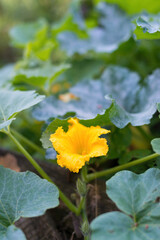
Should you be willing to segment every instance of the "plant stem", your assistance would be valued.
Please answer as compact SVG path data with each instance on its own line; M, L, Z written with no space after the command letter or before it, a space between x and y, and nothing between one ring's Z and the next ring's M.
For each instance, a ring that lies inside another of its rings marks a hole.
M78 215L82 214L81 213L81 211L84 205L85 199L84 197L81 197L80 203L78 207Z
M16 131L16 130L11 129L11 131L15 137L19 139L21 141L28 145L30 147L44 156L45 154L44 150L28 139L21 134Z
M74 213L78 216L78 209L68 198L58 187L59 191L59 196L60 198L63 202L68 208L68 209ZM52 182L54 185L53 181Z
M100 177L107 176L115 173L121 170L127 169L133 166L135 166L151 160L159 156L160 156L159 154L155 153L153 154L152 154L143 158L141 158L137 160L135 160L131 162L109 169L94 173L90 174L89 173L86 177L88 182Z
M86 201L87 191L84 196L82 196L81 200L80 204L81 203L82 216L83 220L86 220L87 219L86 210ZM86 182L87 170L86 166L84 166L81 171L81 178L85 185L86 185Z
M46 173L32 157L24 148L21 144L11 133L12 132L6 132L9 137L11 138L18 148L29 161L32 165L43 178L47 180L53 184L55 183L52 180ZM74 205L72 203L64 194L59 188L59 195L61 199L69 209L77 215L78 215L78 208Z
M87 166L86 165L82 168L81 173L81 177L83 182L86 182L87 178Z
M81 213L83 222L82 223L82 231L84 235L84 240L89 240L90 238L90 233L89 224L87 216L86 205L87 191L86 191L85 195L81 197L81 201L78 209L80 212ZM87 184L86 178L87 174L87 167L86 165L82 168L81 173L81 178L85 185ZM87 189L87 185L86 188Z

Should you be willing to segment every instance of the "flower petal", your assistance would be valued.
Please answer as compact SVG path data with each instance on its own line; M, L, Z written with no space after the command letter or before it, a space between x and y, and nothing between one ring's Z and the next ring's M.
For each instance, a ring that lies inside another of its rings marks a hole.
M57 162L61 167L65 167L69 169L71 171L77 173L79 172L79 168L80 170L85 164L85 162L89 161L90 157L89 155L87 156L88 155L84 156L81 156L77 154L70 155L65 153L66 154L61 155L61 154L57 156Z
M51 134L50 139L51 143L52 141L53 146L58 153L66 151L64 152L70 152L72 153L74 149L74 144L72 140L72 138L70 138L66 132L65 133L63 129L61 128L63 127L58 127L58 128L54 134Z
M91 148L90 151L90 156L93 157L104 156L106 155L108 151L108 147L106 139L102 138L100 139L98 139L94 144L93 143Z

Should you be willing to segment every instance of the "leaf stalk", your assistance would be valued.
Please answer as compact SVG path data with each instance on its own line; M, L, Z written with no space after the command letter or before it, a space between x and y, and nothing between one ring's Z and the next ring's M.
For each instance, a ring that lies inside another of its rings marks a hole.
M89 182L97 178L105 176L111 175L119 171L124 170L137 165L144 163L153 159L159 156L160 156L159 154L155 153L150 155L149 155L145 157L138 159L128 163L118 166L105 170L89 174L86 176L87 182Z

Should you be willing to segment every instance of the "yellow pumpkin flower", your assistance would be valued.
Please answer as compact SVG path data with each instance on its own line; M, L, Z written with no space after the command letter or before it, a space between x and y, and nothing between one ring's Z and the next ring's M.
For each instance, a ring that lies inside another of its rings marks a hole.
M99 126L93 127L94 126L88 127L87 127L79 123L77 119L73 118L72 117L69 121L68 119L69 127L67 132L66 132L61 128L63 127L58 127L58 128L55 133L50 135L50 140L52 143L54 148L58 153L57 159L57 163L62 167L67 167L70 171L78 173L81 168L85 165L85 162L88 162L92 157L96 157L104 155L106 155L108 151L108 147L106 139L102 138L99 138L100 135L109 133L110 131L104 129Z

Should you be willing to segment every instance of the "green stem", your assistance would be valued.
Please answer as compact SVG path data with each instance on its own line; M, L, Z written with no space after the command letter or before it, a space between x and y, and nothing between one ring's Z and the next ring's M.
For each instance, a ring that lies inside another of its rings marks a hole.
M138 159L133 161L119 166L109 169L94 173L90 174L89 173L86 177L88 182L100 177L107 176L115 173L122 170L130 168L130 167L138 165L151 160L159 156L160 156L159 154L155 153L153 154L152 154L143 158Z
M136 223L136 217L135 213L133 217L134 223Z
M80 215L85 202L85 197L81 197L80 203L78 207L78 215Z
M86 196L87 192L84 194L83 192L84 196L83 194L82 196L80 192L81 198L80 203L78 207L78 211L79 215L82 214L83 215L82 218L84 215L84 213L86 205ZM84 185L86 186L86 182L87 170L86 166L84 166L81 171L81 179Z
M84 240L88 240L90 239L89 224L87 214L86 208L86 204L87 190L86 193L85 195L81 197L81 201L78 209L80 211L82 218L83 221L82 226L82 231L84 235ZM81 173L81 178L85 185L86 185L87 181L87 167L86 165L82 168ZM87 189L87 185L86 188Z
M89 240L90 239L89 236L85 236L84 239L85 240Z
M68 208L69 209L78 216L78 209L68 198L58 187L59 191L59 196L60 198L65 204ZM52 182L54 185L53 181Z
M87 166L86 165L82 168L81 173L81 175L82 181L86 182L87 178Z
M19 139L21 141L28 145L30 147L44 156L45 154L44 150L28 139L21 134L16 131L16 130L11 129L11 131L15 137Z
M41 176L45 179L54 184L54 182L52 180L46 173L39 165L31 156L24 148L20 143L10 132L6 132L9 137L11 138L18 148L24 155L29 161ZM76 208L68 198L64 195L60 189L59 190L59 195L61 199L69 209L77 215L78 215L78 208Z

